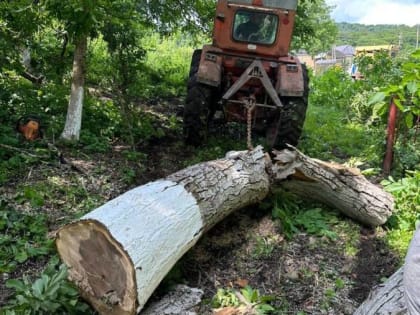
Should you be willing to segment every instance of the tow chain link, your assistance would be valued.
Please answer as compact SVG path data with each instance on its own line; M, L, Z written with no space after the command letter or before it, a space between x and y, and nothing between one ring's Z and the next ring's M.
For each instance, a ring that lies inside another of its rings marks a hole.
M247 147L249 151L253 150L252 139L252 112L254 109L256 105L256 103L255 99L251 98L249 98L246 102L245 106L247 111Z

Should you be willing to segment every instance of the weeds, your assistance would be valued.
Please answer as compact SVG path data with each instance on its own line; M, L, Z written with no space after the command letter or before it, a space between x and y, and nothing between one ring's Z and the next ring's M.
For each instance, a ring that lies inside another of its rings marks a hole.
M295 233L303 230L309 234L320 236L324 236L334 241L337 237L337 234L330 228L330 224L338 222L336 216L320 208L312 208L305 205L301 202L295 199L288 198L284 196L278 196L275 202L274 208L272 212L273 218L280 220L282 226L283 232L288 239L291 239Z
M66 314L72 315L85 314L92 314L88 305L80 302L79 295L77 289L70 284L67 280L67 268L63 265L58 266L58 258L54 258L40 277L33 282L28 277L24 277L20 280L11 279L6 282L7 287L14 290L14 297L9 301L9 305L5 306L0 312L1 315L20 315L18 314L33 315Z
M213 308L234 307L238 307L242 306L246 307L250 311L246 313L255 314L253 313L264 315L269 314L276 309L268 303L274 300L274 297L260 294L259 290L253 288L249 286L246 286L238 291L234 289L227 289L219 288L216 294L213 298L211 303Z
M277 240L275 237L265 237L257 236L255 240L256 242L252 255L255 258L269 258L273 251L274 251Z
M52 253L53 249L53 240L47 239L47 217L41 214L31 215L22 213L4 206L0 206L0 272L9 273L13 271L20 264L22 264L31 258L36 258L42 256L46 256Z
M405 254L414 231L420 222L420 171L407 171L407 177L397 180L392 178L382 181L382 184L388 192L392 193L395 199L395 213L388 221L386 226L389 230L387 234L388 241L392 248L396 249L403 258Z

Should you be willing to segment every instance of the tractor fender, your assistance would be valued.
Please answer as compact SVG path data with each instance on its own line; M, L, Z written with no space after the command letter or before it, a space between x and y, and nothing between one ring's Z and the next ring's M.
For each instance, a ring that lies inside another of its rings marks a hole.
M201 58L197 74L197 81L200 83L216 87L219 87L221 83L222 69L222 58L221 54L222 50L213 46L209 45L205 45L202 51Z
M304 95L304 80L302 66L300 62L297 58L289 57L288 56L287 60L283 60L279 64L279 68L277 74L277 79L275 88L277 92L280 96L295 96L299 97Z

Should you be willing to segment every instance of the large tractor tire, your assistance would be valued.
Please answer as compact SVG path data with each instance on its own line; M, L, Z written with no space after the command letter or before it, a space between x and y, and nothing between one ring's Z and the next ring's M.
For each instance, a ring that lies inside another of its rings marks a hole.
M196 50L193 55L190 70L187 92L186 103L185 101L183 120L183 131L186 144L197 146L201 145L207 139L208 124L212 111L212 106L214 98L214 89L210 87L197 82L197 73L200 61L201 54L202 50Z
M306 66L302 64L302 70L304 82L304 94L300 97L281 97L284 106L279 115L280 117L274 120L267 131L267 139L274 133L276 134L274 141L271 141L273 148L280 149L286 148L288 144L295 146L297 145L301 135L305 119L308 104L309 84L309 79Z

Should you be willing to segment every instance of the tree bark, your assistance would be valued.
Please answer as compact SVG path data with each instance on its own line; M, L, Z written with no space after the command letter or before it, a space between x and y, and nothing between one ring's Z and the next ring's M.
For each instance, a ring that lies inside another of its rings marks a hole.
M282 187L300 196L305 199L312 199L321 202L366 225L375 226L381 225L385 223L392 213L394 203L392 195L383 190L381 187L374 185L363 176L358 169L346 167L342 165L334 163L329 163L315 159L310 158L297 150L284 150L275 152L274 176L279 180ZM285 180L284 176L290 173L289 180Z
M193 308L198 305L201 301L202 297L204 293L202 290L195 288L191 288L185 285L177 285L174 289L168 293L159 300L150 304L141 314L144 315L161 315L165 314L188 315L197 315Z
M353 315L400 315L407 314L407 309L404 296L403 277L403 268L400 268L397 272L392 275L385 283L373 289L369 296L358 308Z
M227 154L226 158L194 165L160 180L135 188L87 214L79 221L68 224L59 230L56 241L59 254L69 269L69 277L79 286L83 297L91 303L100 314L132 314L142 309L150 296L166 274L183 254L194 245L203 234L233 211L258 202L267 196L272 185L280 184L299 193L306 198L312 194L318 196L324 194L329 197L319 199L344 208L343 212L369 225L383 224L391 213L392 198L375 186L367 182L361 175L347 174L347 169L308 158L298 151L285 150L275 153L275 164L260 146L252 151L232 152ZM307 192L299 186L307 187Z
M84 95L85 69L85 61L87 49L87 35L82 35L76 40L76 44L73 63L72 78L71 91L64 130L61 135L61 139L72 141L78 141L80 137L82 114Z

